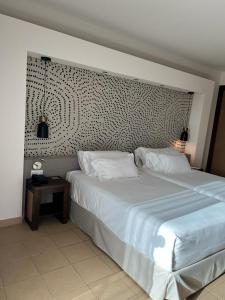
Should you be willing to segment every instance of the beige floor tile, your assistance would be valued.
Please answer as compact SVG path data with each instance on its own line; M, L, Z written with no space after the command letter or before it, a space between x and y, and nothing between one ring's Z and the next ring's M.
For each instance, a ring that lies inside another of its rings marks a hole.
M76 244L82 242L81 238L73 231L71 230L66 231L57 233L55 233L48 236L54 241L54 243L59 247L67 246L69 245Z
M0 270L4 285L9 285L9 284L28 279L34 276L38 275L37 269L33 263L30 259L21 259L23 260L19 260L8 262L1 266L1 270Z
M48 287L48 288L53 296L58 297L63 294L71 292L85 285L78 273L74 270L72 266L68 266L42 275Z
M76 228L75 224L72 230L76 233L74 234L77 234L80 239L84 241L89 240L90 240L90 237L82 231L77 227Z
M40 231L43 231L49 234L59 233L62 232L70 230L72 230L74 225L73 224L69 222L66 224L62 224L60 221L55 218L49 218L41 222L39 227Z
M111 282L119 281L123 281L126 276L127 276L124 271L119 272L115 273L114 273L106 278L105 279L105 280L109 280ZM92 286L96 284L95 283L92 283L88 284L88 286ZM104 280L103 278L102 280ZM101 281L100 279L99 281ZM98 282L97 280L96 282Z
M224 283L225 285L225 275L223 275L219 277L207 286L205 289L209 291L212 289L216 288L218 286L222 283Z
M204 289L203 290L187 298L187 300L221 300L223 299L219 299L213 295L209 292Z
M36 255L42 253L47 250L47 249L56 247L52 240L47 236L42 234L43 235L34 236L30 238L25 241L23 241L23 245L25 246L27 253L29 253L31 255Z
M225 299L225 282L223 282L219 284L214 286L213 288L209 290L209 294L210 293L215 296L219 298L220 299Z
M84 242L87 244L85 245L87 245L94 251L97 256L100 255L102 255L106 253L104 252L100 249L100 248L95 245L93 241L89 240Z
M83 286L83 287L77 289L63 294L52 298L55 300L97 300L97 299L93 294L90 289L86 286Z
M36 276L32 278L18 283L9 285L6 287L6 291L7 299L10 300L48 300L52 299L52 298L44 282L40 276Z
M0 266L2 262L4 263L7 261L15 260L24 258L29 257L29 254L23 244L19 242L15 243L13 243L2 245L0 247Z
M31 231L27 225L28 224L23 223L21 224L20 224L3 228L0 228L0 245L9 243L13 243L21 241L27 238L31 232Z
M95 252L90 248L86 242L82 242L82 243L77 244L64 247L60 249L62 252L71 263L74 263L79 262L86 259L96 256Z
M72 299L75 300L98 300L93 294L90 290L89 292L86 292L85 294L78 296Z
M107 264L113 272L120 272L122 270L109 256L105 254L101 254L99 257L102 261L103 259L103 262Z
M41 274L44 273L46 273L65 266L69 264L68 260L62 254L57 248L49 248L49 249L42 253L38 255L32 257L32 261L33 261L36 267Z
M136 294L133 296L128 299L130 300L151 300L153 299L146 294L147 293L142 292L137 294Z
M225 286L225 275L223 275L219 277L207 286L202 290L195 294L189 297L188 300L202 299L203 300L206 294L210 293L212 295L206 297L212 297L213 294L215 296L217 293L217 291L221 292L221 288L223 291L223 286ZM224 299L225 299L225 294L223 295ZM221 299L223 298L218 298Z
M135 294L138 294L143 292L143 289L132 279L126 274L125 275L123 280L128 287L132 289Z
M101 280L99 280L90 284L89 285L93 293L97 298L99 300L126 300L133 296L134 296L134 294L132 290L120 279L124 276L118 273L117 273L115 274L107 277Z
M88 284L89 283L105 277L110 275L113 273L111 269L98 257L93 257L95 258L91 258L73 265L75 269L80 275L83 280Z
M6 300L6 298L5 293L3 288L0 288L0 300Z

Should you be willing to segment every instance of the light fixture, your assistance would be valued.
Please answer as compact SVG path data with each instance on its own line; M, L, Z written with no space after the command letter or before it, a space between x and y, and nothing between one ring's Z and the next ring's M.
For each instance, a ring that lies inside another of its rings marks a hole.
M39 118L39 122L37 132L37 137L40 138L46 138L47 140L48 136L48 130L47 117L45 116L40 116Z
M180 139L176 140L173 144L173 147L181 153L185 153L186 142L188 141L188 128L183 127L183 131L181 132Z
M45 65L45 69L44 86L43 104L42 107L42 114L39 118L39 122L37 130L37 137L39 138L43 138L47 139L48 137L48 132L47 115L46 117L45 112L46 94L46 87L47 69L47 63L51 62L51 58L49 57L41 57L41 60L44 61Z
M183 127L183 129L180 136L180 141L184 142L185 144L188 140L188 127ZM186 118L187 120L187 122L190 116L191 106L192 102L190 98L189 100L189 104L188 106ZM188 95L193 96L194 92L188 92Z
M180 141L187 142L188 140L188 128L186 127L187 128L183 127L183 131L181 132Z
M174 148L178 150L179 152L184 153L185 153L186 143L187 143L189 134L188 133L188 127L183 127L183 129L180 136L180 139L176 140L174 144ZM188 120L190 115L191 105L192 102L189 99L189 103L187 111L187 122ZM188 94L192 96L193 94L193 92L188 92Z
M183 127L183 131L181 132L180 139L176 140L174 144L174 148L180 152L181 153L185 153L186 141L187 143L188 137L188 128Z

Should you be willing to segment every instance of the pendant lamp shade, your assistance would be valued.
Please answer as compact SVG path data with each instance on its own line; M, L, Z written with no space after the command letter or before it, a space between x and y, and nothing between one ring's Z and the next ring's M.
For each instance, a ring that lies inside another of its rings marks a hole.
M180 137L180 140L186 142L188 141L188 128L183 128L183 130Z
M47 122L47 118L45 115L45 111L46 95L46 86L47 68L47 63L51 61L51 58L47 57L41 57L41 60L44 61L45 65L45 71L44 86L43 107L42 116L39 117L39 122L37 130L37 136L38 138L42 138L47 139L49 136L49 130Z
M39 122L41 123L38 124L37 135L38 138L48 138L48 130L47 117L43 116L42 115L39 119Z

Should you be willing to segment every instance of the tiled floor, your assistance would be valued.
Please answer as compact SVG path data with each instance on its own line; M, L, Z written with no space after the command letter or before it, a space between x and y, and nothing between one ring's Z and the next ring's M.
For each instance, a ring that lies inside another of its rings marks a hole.
M52 218L43 221L38 231L32 232L26 224L19 225L0 229L0 300L98 300L141 300L150 299L114 262L93 244L89 238L74 225L70 223L64 225ZM197 295L188 299L189 300L199 299L200 300L225 300L225 276L222 276Z

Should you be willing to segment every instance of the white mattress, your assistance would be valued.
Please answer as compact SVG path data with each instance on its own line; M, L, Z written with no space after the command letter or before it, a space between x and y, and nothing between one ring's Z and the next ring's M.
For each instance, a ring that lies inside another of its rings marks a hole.
M139 251L148 257L158 265L168 271L174 271L182 268L200 260L213 253L225 248L225 203L190 190L157 177L142 173L138 178L131 178L101 182L96 178L87 176L78 171L74 171L67 174L67 178L71 185L71 198L81 206L89 211L93 214L100 220L115 234L124 242L134 247Z
M189 189L205 195L216 199L225 202L225 178L204 172L193 170L191 172L183 173L171 174L167 175L162 173L154 172L147 168L141 169L148 174L152 175L178 185Z

